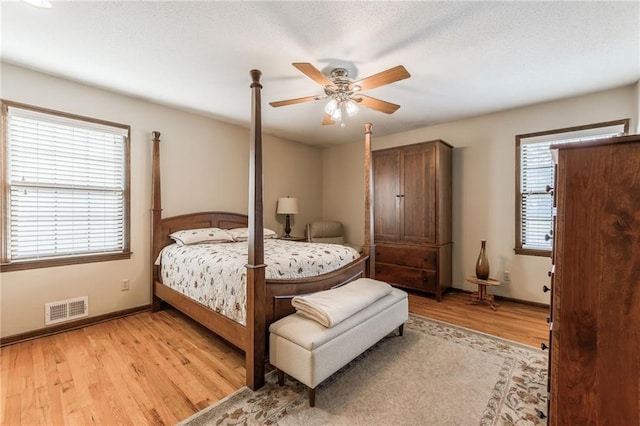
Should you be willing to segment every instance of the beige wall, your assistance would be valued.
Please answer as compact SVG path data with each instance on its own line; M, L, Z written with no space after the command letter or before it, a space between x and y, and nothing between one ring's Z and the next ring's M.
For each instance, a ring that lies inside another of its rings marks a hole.
M362 140L356 143L347 144L325 149L323 153L323 204L322 217L326 220L336 220L344 223L346 240L351 243L362 244L364 227L364 126Z
M131 98L6 64L1 64L0 98L131 125L131 247L134 255L128 260L0 273L0 317L2 338L44 327L44 303L88 295L90 316L100 315L150 303L150 250L151 130L162 131L161 154L164 216L204 210L222 210L246 213L248 198L248 158L249 130L205 117ZM289 195L299 197L300 213L293 218L293 234L302 235L305 223L314 218L322 208L321 187L322 183L321 150L309 146L264 135L265 225L281 233L283 219L275 214L277 197ZM123 292L119 290L120 279L130 279L130 291Z
M638 118L638 98L635 85L584 96L531 106L424 128L379 138L373 122L373 148L379 149L437 139L442 139L455 147L453 158L453 286L473 291L475 287L464 281L465 276L474 274L481 239L486 239L492 277L502 281L504 270L510 270L512 279L493 291L497 294L522 300L549 303L548 295L541 291L542 285L548 282L547 272L552 264L548 258L514 255L515 235L515 135L624 118L631 118L631 129L636 129ZM327 148L324 153L323 176L324 215L344 222L347 226L347 239L353 243L361 243L363 239L363 141L355 143Z

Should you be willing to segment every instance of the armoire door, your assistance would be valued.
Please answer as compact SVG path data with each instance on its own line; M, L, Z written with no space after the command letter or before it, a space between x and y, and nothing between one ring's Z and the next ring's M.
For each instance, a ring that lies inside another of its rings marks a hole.
M399 150L385 150L374 152L373 159L374 183L374 238L378 241L398 241L400 234L400 205L401 201L400 176L400 154Z
M399 241L422 243L436 243L436 143L428 143L404 147L400 160L401 166L400 186L402 193L400 199L400 236Z

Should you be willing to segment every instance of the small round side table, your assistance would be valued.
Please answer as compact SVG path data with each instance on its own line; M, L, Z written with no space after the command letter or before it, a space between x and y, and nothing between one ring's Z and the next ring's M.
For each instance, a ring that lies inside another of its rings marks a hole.
M473 293L470 298L469 303L485 303L489 305L493 310L496 310L498 305L495 303L493 295L487 293L487 286L499 286L501 282L490 278L486 280L479 279L475 276L469 276L464 279L467 281L478 285L478 291Z

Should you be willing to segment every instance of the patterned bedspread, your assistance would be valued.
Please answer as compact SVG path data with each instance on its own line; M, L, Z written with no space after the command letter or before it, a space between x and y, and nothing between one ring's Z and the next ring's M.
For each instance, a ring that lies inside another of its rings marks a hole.
M246 270L248 246L247 242L185 245L173 244L164 248L159 256L163 284L185 295L239 323L246 324ZM315 276L326 273L339 268L358 258L359 254L356 250L347 246L332 244L295 242L267 238L264 242L266 271L266 277L270 279L288 279Z

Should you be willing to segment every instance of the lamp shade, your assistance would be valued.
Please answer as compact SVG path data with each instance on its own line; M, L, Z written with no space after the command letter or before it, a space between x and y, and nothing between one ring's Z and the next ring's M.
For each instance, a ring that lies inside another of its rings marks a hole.
M289 197L279 198L277 205L277 214L297 214L298 210L297 199Z

